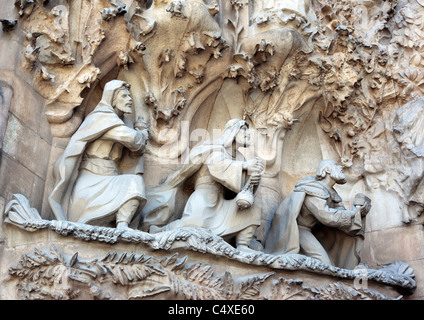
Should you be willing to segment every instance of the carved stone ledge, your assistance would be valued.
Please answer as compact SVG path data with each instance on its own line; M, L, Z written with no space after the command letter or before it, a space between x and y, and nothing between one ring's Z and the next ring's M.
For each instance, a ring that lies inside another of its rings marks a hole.
M344 269L328 265L315 259L298 254L276 255L266 254L258 251L249 253L237 250L221 238L215 235L206 229L190 227L152 234L133 229L119 230L113 228L94 226L67 221L49 220L42 219L37 210L31 207L27 199L21 195L14 195L15 199L9 202L5 209L5 222L27 231L32 232L45 229L49 229L65 237L72 236L77 239L87 241L95 241L109 244L124 243L131 243L147 245L147 249L169 251L179 249L226 258L244 264L267 267L272 271L303 271L319 275L332 277L342 280L354 280L360 278L364 279L364 269L366 280L393 287L407 294L412 293L416 287L414 271L404 262L395 262L380 269L370 269L365 266L352 270Z
M33 253L22 255L19 261L8 270L11 282L18 281L17 290L23 299L55 299L59 300L82 299L152 299L237 300L255 299L264 300L287 300L300 299L323 300L389 300L393 299L373 290L363 289L339 281L323 286L310 287L304 284L302 280L285 278L273 272L263 272L244 275L238 275L228 270L221 274L216 271L216 266L202 262L192 262L188 257L175 254L159 257L131 252L107 252L102 256L89 259L84 258L77 252L65 254L54 245L47 249L35 249Z

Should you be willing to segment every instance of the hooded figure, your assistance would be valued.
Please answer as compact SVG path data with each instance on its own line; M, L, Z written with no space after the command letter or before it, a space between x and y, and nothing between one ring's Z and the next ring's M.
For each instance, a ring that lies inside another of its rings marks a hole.
M260 203L252 197L249 208L239 207L243 191L248 194L251 189L253 195L260 180L260 172L264 169L261 161L257 159L245 160L242 154L238 151L238 147L248 146L250 142L247 123L243 120L233 119L228 122L220 139L213 141L208 141L194 148L190 154L188 163L183 165L181 169L168 177L164 183L148 191L148 201L143 210L144 219L143 229L146 230L150 228L150 232L158 232L183 227L200 227L208 229L227 240L235 236L236 247L242 250L247 250L256 230L260 223ZM181 214L177 207L178 193L187 179L194 180L194 191L188 199ZM248 169L251 174L248 181L247 173Z
M63 154L54 165L55 186L49 197L49 203L57 219L103 226L107 226L116 221L117 228L127 228L137 210L142 208L146 200L144 181L142 177L143 171L143 155L148 136L147 129L143 129L137 123L138 129L134 129L133 123L123 113L132 113L132 101L129 90L130 85L117 79L106 83L101 101L85 119L79 128L71 138Z
M305 177L297 183L294 190L280 205L274 217L265 245L265 253L278 255L287 254L303 254L330 265L334 265L343 268L352 269L359 264L359 255L363 240L365 224L365 216L370 209L370 199L361 194L356 195L352 210L347 210L344 206L341 198L333 187L335 183L342 184L347 182L342 170L342 167L332 160L324 160L318 165L316 176Z

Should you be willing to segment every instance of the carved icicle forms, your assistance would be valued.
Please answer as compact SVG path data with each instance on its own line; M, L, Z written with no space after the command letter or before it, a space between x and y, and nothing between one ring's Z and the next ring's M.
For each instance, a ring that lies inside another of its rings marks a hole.
M172 158L178 157L185 146L172 148L179 138L181 127L181 121L190 121L197 110L209 95L216 94L221 85L223 80L220 76L221 71L228 62L228 58L223 51L229 46L222 36L222 32L207 6L198 1L166 1L162 3L154 2L150 8L133 7L129 12L127 26L133 41L145 43L146 49L141 55L133 55L134 64L127 76L131 77L133 85L140 88L145 104L149 109L151 124L151 140L150 151L157 156L157 149L166 144L170 145L168 156Z
M8 268L12 280L18 279L17 288L21 298L31 300L53 300L94 299L104 300L113 299L145 299L149 298L199 300L248 300L252 299L283 300L309 299L316 300L390 300L387 296L371 290L356 288L349 283L335 282L325 287L306 287L301 280L288 279L278 276L273 272L235 276L229 270L219 275L210 264L198 262L189 262L188 257L175 254L159 258L131 252L108 252L104 256L88 259L81 257L78 251L68 256L52 244L51 249L37 249L32 253L23 255L16 265Z
M85 107L82 96L89 97L93 84L96 84L101 74L105 75L114 68L118 67L117 63L110 64L109 60L111 55L117 57L121 51L128 50L128 39L115 39L111 35L106 41L113 39L114 46L108 46L100 51L99 46L105 41L107 31L119 24L118 20L110 19L102 20L102 11L109 2L101 0L83 1L78 0L55 6L41 1L16 1L16 6L21 17L20 28L15 30L24 33L26 46L23 64L33 76L33 86L46 100L45 114L51 125L53 136L66 137L73 133L81 122ZM103 15L109 16L123 15L122 4L117 4L117 9L103 11Z

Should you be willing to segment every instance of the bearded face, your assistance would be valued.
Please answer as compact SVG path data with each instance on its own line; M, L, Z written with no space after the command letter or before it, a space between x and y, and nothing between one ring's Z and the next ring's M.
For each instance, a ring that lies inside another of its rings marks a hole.
M343 171L343 167L340 165L334 165L330 173L331 178L335 180L337 184L344 184L348 181L347 180Z
M113 103L115 108L124 113L130 114L132 111L133 102L131 96L131 95L128 89L121 89L115 93L114 101Z

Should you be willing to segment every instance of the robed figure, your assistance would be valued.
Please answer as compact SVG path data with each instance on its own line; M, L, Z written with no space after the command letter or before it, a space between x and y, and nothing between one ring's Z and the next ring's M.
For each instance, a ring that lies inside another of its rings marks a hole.
M291 254L302 254L316 259L327 264L349 269L356 267L360 261L359 253L362 247L365 227L365 217L371 207L370 199L362 194L357 194L351 210L346 209L342 202L342 198L333 187L336 183L343 184L347 182L342 167L332 160L322 160L318 167L316 175L303 178L297 183L293 192L282 201L274 217L265 245L265 252L276 255Z
M74 133L62 155L54 165L55 186L49 197L49 202L54 214L58 220L64 220L103 226L111 226L115 223L118 228L128 228L137 211L143 207L146 201L145 187L142 175L144 171L143 160L143 155L148 137L147 125L141 122L134 125L124 114L131 114L133 106L129 84L118 80L112 80L105 85L104 91L100 102L81 124L78 130Z
M250 138L247 124L244 120L232 119L226 125L220 138L212 141L207 141L193 149L186 164L179 170L169 176L164 183L148 191L148 201L143 210L144 217L143 230L149 230L154 233L184 227L202 227L210 230L215 234L229 241L235 238L235 244L238 249L247 250L260 223L261 209L259 200L254 198L254 194L259 183L261 174L264 168L263 163L257 159L246 160L238 148L250 146ZM194 191L189 197L180 212L177 202L181 196L181 190L189 179L194 186Z

